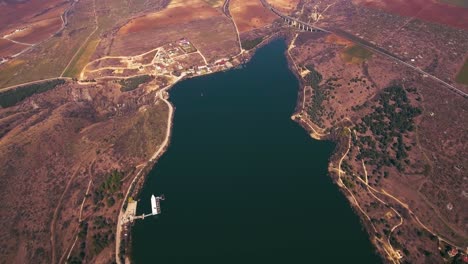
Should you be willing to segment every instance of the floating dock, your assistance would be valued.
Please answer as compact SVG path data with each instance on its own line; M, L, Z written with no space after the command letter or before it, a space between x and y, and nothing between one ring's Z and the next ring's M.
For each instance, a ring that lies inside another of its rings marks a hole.
M143 219L148 216L157 215L161 213L160 201L165 199L164 195L158 196L152 195L151 198L151 213L147 214L144 214L137 216L136 213L137 202L132 200L128 203L126 211L123 217L123 223L133 222L134 221L138 219Z

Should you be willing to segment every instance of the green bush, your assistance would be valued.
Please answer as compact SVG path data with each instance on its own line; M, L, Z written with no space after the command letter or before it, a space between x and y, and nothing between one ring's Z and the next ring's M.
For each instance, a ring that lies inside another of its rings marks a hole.
M59 85L64 84L66 80L60 79L55 79L57 80L52 80L44 82L38 83L17 87L17 88L0 93L0 106L3 108L13 106L19 102L37 93L42 93L52 89Z
M119 82L121 86L120 90L123 92L131 91L136 89L141 84L148 82L154 78L148 75L142 75L140 76L133 77L126 79L124 79Z
M263 38L261 37L256 38L251 40L245 40L241 42L242 48L246 50L250 50L257 46L259 44L263 41Z

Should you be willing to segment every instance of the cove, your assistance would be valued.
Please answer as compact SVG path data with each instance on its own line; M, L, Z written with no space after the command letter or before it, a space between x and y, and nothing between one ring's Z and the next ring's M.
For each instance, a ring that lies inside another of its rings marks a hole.
M150 212L150 198L153 193L157 195L164 194L167 200L161 202L162 214L136 222L132 230L132 259L134 263L377 263L381 262L351 207L328 175L327 166L335 146L333 142L313 140L299 125L292 121L290 117L294 110L299 86L297 79L290 71L284 54L286 47L284 40L276 40L259 50L244 68L186 80L175 85L170 91L170 99L176 108L170 147L149 174L139 197L138 214Z

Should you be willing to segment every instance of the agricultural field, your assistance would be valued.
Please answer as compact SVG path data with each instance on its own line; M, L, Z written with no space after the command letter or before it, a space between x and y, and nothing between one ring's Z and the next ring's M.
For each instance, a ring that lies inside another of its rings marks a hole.
M268 0L269 3L276 8L286 13L290 13L295 10L300 1L298 0Z
M156 27L162 27L180 24L185 24L193 21L205 19L215 16L221 15L220 11L212 7L205 2L200 0L193 0L185 5L180 5L177 3L172 3L163 11L153 13L134 19L121 28L118 33L120 35L126 35L150 30Z
M199 0L192 0L188 2L171 2L165 10L148 14L134 19L122 26L112 38L112 46L110 50L110 55L115 56L132 56L146 52L155 48L184 38L189 39L193 46L203 54L208 61L215 60L238 52L238 45L236 42L235 29L231 22L220 10L209 5L205 1Z
M344 49L341 54L342 59L346 62L349 63L359 64L372 57L372 52L360 46L356 45L352 45Z
M240 33L248 32L249 31L260 28L272 23L278 17L272 13L268 10L264 8L260 0L247 1L241 0L231 0L229 5L229 9L232 16L235 22Z
M40 42L50 37L58 31L62 26L62 20L59 16L52 18L30 23L23 29L21 31L15 32L9 34L8 38L19 42L31 44L35 44Z
M468 58L467 58L464 63L460 70L457 74L455 79L456 81L457 82L461 84L468 85Z
M395 14L406 17L414 17L423 20L447 25L463 29L468 29L468 9L460 5L451 5L444 3L447 2L453 4L463 2L466 6L466 1L451 0L438 2L434 0L430 1L424 0L402 1L396 0L353 0L353 3L367 7L378 9L386 12Z
M28 1L3 1L0 11L0 35L3 36L11 33L16 30L28 29L31 25L52 19L60 19L60 17L69 6L71 2L63 0L30 0ZM47 24L54 27L54 23L46 22L41 25ZM59 23L61 26L61 21Z
M214 7L221 7L223 5L224 1L225 0L203 0L211 6Z
M88 42L87 42L85 46L81 48L74 58L71 62L72 66L67 68L65 72L64 71L63 76L68 77L79 77L82 70L85 66L90 60L92 56L95 51L98 44L99 44L99 40L98 39L94 39Z
M0 65L0 87L4 87L35 80L58 77L87 37L93 29L93 18L88 15L92 12L92 0L83 0L75 4L74 11L68 18L68 27L59 34L36 46L31 50L21 55L21 57ZM25 62L23 63L18 63L18 60Z
M123 0L81 0L74 5L67 18L68 23L65 29L46 41L36 46L31 50L21 55L21 63L15 59L0 65L0 87L5 87L29 81L57 77L63 73L71 77L76 77L95 52L102 35L104 35L117 24L122 23L131 17L136 16L146 10L156 10L164 6L166 2L157 0L145 1L132 1L132 6ZM24 11L26 17L34 17L41 10L39 1L31 0L28 4L12 7ZM51 6L67 2L51 1ZM47 11L49 2L43 2L43 6ZM46 12L40 16L51 16ZM28 9L34 4L36 9ZM13 19L7 15L9 21ZM50 9L49 13L56 9Z
M462 0L439 0L440 2L449 4L459 6L466 8L468 8L468 1Z
M0 39L0 58L4 57L11 56L20 52L24 49L28 47L27 45L23 45L15 43L11 41L4 39Z

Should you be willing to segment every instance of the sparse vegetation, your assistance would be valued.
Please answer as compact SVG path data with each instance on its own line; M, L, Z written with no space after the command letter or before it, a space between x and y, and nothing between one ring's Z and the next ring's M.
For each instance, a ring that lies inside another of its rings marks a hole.
M42 93L52 89L59 85L66 83L61 79L55 79L57 80L52 80L44 82L21 86L17 88L0 93L0 106L4 108L7 107L13 106L19 102L37 93Z
M140 76L133 77L126 79L124 79L119 82L121 86L121 91L124 92L135 90L140 85L144 83L148 82L154 78L148 75L142 75Z

